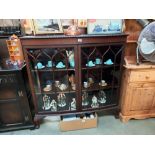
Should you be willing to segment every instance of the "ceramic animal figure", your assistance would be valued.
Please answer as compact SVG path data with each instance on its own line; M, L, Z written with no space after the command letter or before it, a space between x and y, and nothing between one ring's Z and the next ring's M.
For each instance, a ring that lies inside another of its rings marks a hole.
M91 107L93 108L97 108L99 105L97 99L98 98L94 95L92 98L92 102Z
M88 97L88 93L84 92L82 96L82 106L87 106L89 104Z
M106 95L104 91L100 91L98 97L99 97L98 102L102 104L106 103Z
M57 104L55 100L54 99L52 100L50 106L51 104L51 111L57 111Z
M63 107L66 106L66 97L64 93L60 93L57 97L58 101L58 105L59 107Z
M74 57L74 52L72 51L67 51L66 49L66 52L70 66L73 67L75 66Z
M50 97L46 95L45 96L44 94L43 99L44 104L42 108L44 110L49 110L51 108L50 101Z
M76 100L77 99L73 98L71 104L71 110L76 110Z

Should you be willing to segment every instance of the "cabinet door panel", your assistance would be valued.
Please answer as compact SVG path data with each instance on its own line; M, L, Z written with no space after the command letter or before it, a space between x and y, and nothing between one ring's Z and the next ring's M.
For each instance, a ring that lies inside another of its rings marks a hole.
M18 92L15 85L9 86L6 85L5 87L0 87L0 100L10 99L14 99L18 98Z
M60 47L52 46L44 46L41 48L37 48L26 49L26 51L27 57L29 61L28 64L27 64L31 71L30 73L30 77L29 77L33 84L32 83L31 89L32 93L36 93L33 97L35 108L36 113L51 113L51 114L77 111L79 109L78 106L78 77L78 71L77 73L78 69L77 61L74 60L77 59L77 55L76 48L72 46L67 46ZM39 68L38 66L38 62L42 63L43 67Z
M123 46L122 44L109 45L105 44L101 44L95 45L97 44L87 45L80 46L80 50L79 55L80 58L79 63L80 69L81 67L80 74L80 87L81 99L82 107L81 105L82 110L90 110L99 109L107 107L117 106L118 104L118 97L120 84L121 70L121 60L122 56ZM110 63L106 63L110 60L111 61Z
M9 74L1 73L0 74L0 100L10 99L14 99L18 98L17 82L16 78L16 74L8 73Z
M18 100L11 100L9 101L4 101L2 102L1 100L0 105L0 121L2 125L8 125L6 126L11 125L21 124L25 121L24 120L21 108L19 104L20 104Z
M128 101L130 105L130 110L133 111L147 110L151 109L153 104L154 104L155 100L155 89L152 87L135 87L130 85L130 88L129 88L132 93L128 95L132 95L130 97L131 100Z

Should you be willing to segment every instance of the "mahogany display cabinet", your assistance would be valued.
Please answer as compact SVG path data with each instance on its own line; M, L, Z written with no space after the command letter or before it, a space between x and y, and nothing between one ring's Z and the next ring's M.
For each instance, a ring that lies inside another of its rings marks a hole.
M25 57L29 81L31 89L35 111L35 115L34 120L36 124L36 127L39 127L40 121L43 118L50 115L57 115L76 114L93 112L103 110L111 110L118 111L119 90L120 86L121 77L122 63L126 41L127 35L122 33L123 34L105 35L91 35L69 36L62 35L44 36L29 36L21 37L21 42Z

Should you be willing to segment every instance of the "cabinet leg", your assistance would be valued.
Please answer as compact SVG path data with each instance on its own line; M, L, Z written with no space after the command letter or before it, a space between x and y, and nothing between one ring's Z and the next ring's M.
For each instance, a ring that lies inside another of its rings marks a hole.
M34 121L35 127L35 129L39 129L40 127L40 120L36 120L38 121Z
M121 118L121 120L123 123L127 123L130 119L131 118Z
M119 116L120 120L124 123L126 123L132 118L125 116L123 116L120 112Z
M34 119L35 129L39 129L40 128L40 124L41 120L45 117L43 116L35 116Z
M119 111L116 110L114 113L114 115L115 119L119 119Z

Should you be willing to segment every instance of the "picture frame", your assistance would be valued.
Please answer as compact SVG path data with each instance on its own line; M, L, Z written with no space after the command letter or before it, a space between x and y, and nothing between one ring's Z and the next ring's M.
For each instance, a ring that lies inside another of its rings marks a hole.
M20 25L20 20L18 19L0 19L0 27L12 27L16 26L19 27Z
M90 34L109 34L118 33L122 33L123 27L123 20L121 19L88 19L87 22L87 33Z
M34 30L34 26L33 21L32 19L20 19L21 25L22 28L25 35L33 35Z
M62 22L58 19L33 19L34 30L34 34L52 34L63 33L63 29L61 23Z

